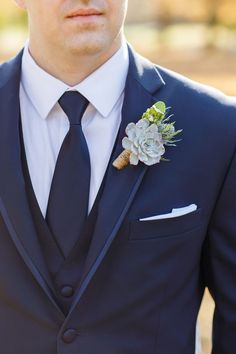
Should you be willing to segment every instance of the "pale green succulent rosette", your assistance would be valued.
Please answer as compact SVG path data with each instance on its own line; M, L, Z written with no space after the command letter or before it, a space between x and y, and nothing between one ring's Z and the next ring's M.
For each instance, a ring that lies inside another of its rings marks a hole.
M123 148L125 149L121 155L114 161L113 166L120 170L129 164L133 165L137 165L140 161L149 166L159 163L161 160L165 160L163 156L165 152L165 146L176 146L176 136L183 130L175 130L174 122L170 122L171 115L167 117L167 109L165 103L160 100L144 113L141 119L136 123L131 123L127 125L126 130L127 137L123 137L122 144Z

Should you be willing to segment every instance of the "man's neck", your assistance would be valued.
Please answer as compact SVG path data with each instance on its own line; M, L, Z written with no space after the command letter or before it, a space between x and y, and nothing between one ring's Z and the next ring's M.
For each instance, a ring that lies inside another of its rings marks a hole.
M78 55L74 54L66 55L65 52L58 53L57 56L54 51L50 56L49 51L46 56L44 51L39 51L37 47L29 43L29 51L31 55L35 61L40 67L51 75L63 82L72 87L76 85L82 81L93 72L101 66L108 60L118 51L122 44L121 40L115 45L111 48L101 53L97 53L96 55Z

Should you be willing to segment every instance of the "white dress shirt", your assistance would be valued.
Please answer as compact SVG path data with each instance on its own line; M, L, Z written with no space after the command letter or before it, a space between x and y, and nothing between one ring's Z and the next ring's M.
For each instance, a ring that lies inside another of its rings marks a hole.
M122 47L108 61L75 87L70 87L49 74L40 68L30 55L27 44L24 50L22 61L22 72L20 90L21 117L24 143L29 171L33 187L41 212L45 217L51 184L58 154L65 136L69 129L69 120L57 102L66 90L77 90L87 98L90 103L82 119L82 127L87 143L90 155L91 169L89 204L89 212L92 207L106 170L119 128L121 120L121 111L123 103L125 83L129 64L127 44L123 43Z

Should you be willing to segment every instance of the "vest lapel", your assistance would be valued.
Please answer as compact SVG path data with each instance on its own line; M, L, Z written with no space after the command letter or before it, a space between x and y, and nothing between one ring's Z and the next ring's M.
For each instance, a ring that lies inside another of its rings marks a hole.
M71 308L71 312L84 292L91 279L102 261L117 233L139 187L148 166L140 163L137 167L130 165L121 171L117 171L112 165L113 160L122 152L122 140L125 135L125 129L128 123L137 121L147 109L158 100L152 96L164 83L155 68L150 64L146 64L142 65L140 59L136 58L130 49L130 67L127 79L125 91L125 97L122 112L122 121L118 136L117 143L111 158L107 171L105 185L98 209L98 215L92 240L86 262L81 284L78 290Z
M40 250L40 246L33 223L26 194L21 162L21 150L19 132L20 109L19 98L19 89L21 65L21 54L12 61L6 64L2 67L0 93L0 167L1 171L0 178L0 211L8 229L10 235L25 263L54 305L62 315L61 311L54 300L50 277Z

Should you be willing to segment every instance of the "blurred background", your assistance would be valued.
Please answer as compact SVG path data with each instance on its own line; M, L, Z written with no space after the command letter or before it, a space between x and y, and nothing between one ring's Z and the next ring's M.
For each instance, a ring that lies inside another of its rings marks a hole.
M129 10L126 25L126 35L130 43L142 54L158 64L179 72L193 79L216 87L230 95L236 95L236 0L129 0ZM27 21L26 14L16 7L13 0L3 0L0 4L0 62L12 57L23 46L27 36ZM209 354L211 350L211 344L210 340L212 315L214 307L213 303L208 292L206 291L199 318L201 336L202 354Z
M212 85L232 95L236 94L236 67L235 63L236 51L236 0L230 0L129 0L129 11L127 20L126 33L129 42L134 45L137 50L159 64L184 74L198 81ZM22 46L27 36L26 21L26 14L15 6L14 0L1 0L0 5L0 61L4 60L17 52Z

